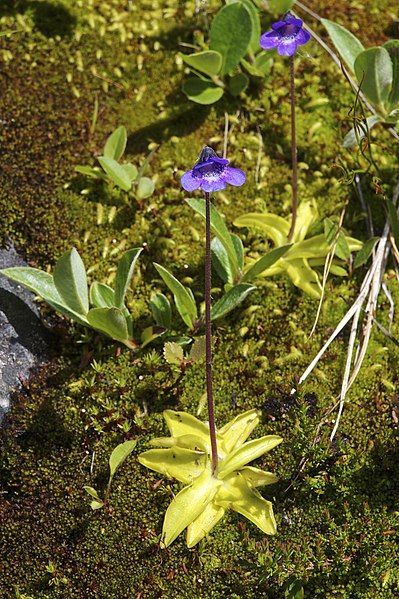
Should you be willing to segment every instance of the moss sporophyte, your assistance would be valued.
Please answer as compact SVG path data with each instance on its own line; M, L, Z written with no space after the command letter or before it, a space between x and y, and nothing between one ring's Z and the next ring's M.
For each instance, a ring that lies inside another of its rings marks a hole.
M205 194L206 216L205 290L206 383L209 425L189 414L167 410L163 413L172 437L154 439L152 443L162 448L147 451L139 456L140 463L147 467L179 481L187 485L176 496L166 511L163 528L162 543L164 547L169 546L183 530L187 528L187 545L192 548L215 526L229 508L246 516L267 534L275 534L276 526L271 503L263 498L256 490L258 486L274 483L277 479L273 474L248 466L249 462L259 457L283 441L280 437L272 435L245 442L259 421L258 413L252 409L238 416L218 431L215 423L212 374L211 303L211 214L210 192L223 189L229 184L240 186L245 182L246 176L244 172L227 166L228 160L219 158L212 148L204 147L194 168L182 176L182 186L189 191L201 188Z

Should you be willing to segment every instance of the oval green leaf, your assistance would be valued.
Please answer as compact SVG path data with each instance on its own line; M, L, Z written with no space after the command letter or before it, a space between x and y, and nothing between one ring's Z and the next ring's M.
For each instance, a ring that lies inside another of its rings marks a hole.
M244 275L242 279L243 282L248 282L252 281L263 272L275 264L288 250L293 244L288 244L283 246L275 248L256 262L252 266Z
M383 109L391 91L393 79L393 65L388 51L382 47L374 47L366 50L358 55L355 62L355 71L358 82L362 90L372 103L381 109Z
M180 55L184 62L194 69L211 77L215 76L219 73L222 66L222 57L220 53L213 51L204 51L198 53L187 55L182 54Z
M127 134L125 126L120 126L109 136L104 147L104 156L112 159L118 161L122 156L125 150L127 141Z
M109 459L110 475L110 480L112 479L116 471L122 464L135 448L137 441L135 440L128 440L121 444L120 444L113 450Z
M243 302L250 292L254 290L257 287L245 283L241 283L229 289L212 307L211 312L211 318L213 321L223 317Z
M355 62L360 53L364 52L364 47L360 41L349 31L342 26L327 19L321 19L322 24L323 24L340 55L343 60L354 73L355 69Z
M138 184L137 193L137 197L139 200L148 198L149 197L153 194L155 187L154 181L151 178L147 177L141 177L139 180Z
M95 329L118 341L124 342L128 341L128 331L126 319L121 310L112 306L111 308L94 308L89 311L87 315L87 319L90 325Z
M393 109L398 105L399 101L399 40L395 39L396 40L390 40L382 46L384 47L389 53L393 68L393 78L391 91L388 99L391 109Z
M114 306L115 302L114 295L114 290L106 284L95 281L91 284L89 296L90 298L90 303L96 307L101 308L106 307L110 307Z
M123 166L119 164L116 160L106 156L100 156L98 159L103 169L108 176L114 184L120 188L125 191L129 191L131 189L132 183L129 173L125 170Z
M115 298L115 306L119 308L123 308L126 293L131 280L136 262L143 248L133 248L133 249L126 251L121 258L118 264L115 282L115 290L114 294Z
M60 296L68 308L79 314L87 314L89 308L88 287L85 267L81 258L77 250L73 248L61 256L56 264L53 275L54 283Z
M167 297L163 293L158 292L151 297L150 304L151 311L156 324L167 329L171 329L171 320L172 316L170 303Z
M234 3L223 7L216 15L213 20L210 32L210 49L219 52L223 57L223 62L221 72L222 76L231 72L245 55L248 49L252 37L253 27L250 14L245 6L240 3Z
M183 91L189 99L199 104L206 105L212 104L218 101L222 97L224 92L222 88L210 82L192 76L185 81L182 87Z
M174 296L176 307L182 319L188 327L192 328L197 317L197 310L196 305L192 297L188 291L172 274L159 264L153 263L156 269Z

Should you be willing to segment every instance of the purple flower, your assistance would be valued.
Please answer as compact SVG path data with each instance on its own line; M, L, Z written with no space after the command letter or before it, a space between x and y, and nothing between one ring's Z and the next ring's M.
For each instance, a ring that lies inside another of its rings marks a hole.
M260 46L265 50L269 50L277 48L279 54L290 56L294 55L299 45L304 45L310 40L311 36L308 31L303 29L303 21L288 13L283 20L273 23L271 31L269 31L263 34L260 39Z
M187 191L192 191L199 189L209 193L225 189L227 183L236 187L243 185L246 179L246 175L242 170L228 166L229 160L218 157L212 148L205 146L202 151L197 162L194 166L192 170L187 171L181 178L181 185Z

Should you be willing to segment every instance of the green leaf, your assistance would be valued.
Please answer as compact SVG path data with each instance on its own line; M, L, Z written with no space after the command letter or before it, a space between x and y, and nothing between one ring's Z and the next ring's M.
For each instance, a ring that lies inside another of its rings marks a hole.
M199 515L187 528L187 538L186 540L188 548L192 548L209 533L225 514L225 509L214 504L215 503L210 502Z
M234 222L234 226L241 227L255 228L260 230L273 241L276 246L281 246L286 244L290 226L288 222L283 218L277 215L269 213L249 213L239 217Z
M214 497L218 488L222 483L211 475L207 470L189 486L182 489L175 497L169 506L165 514L162 535L163 546L167 547L176 539L179 534L201 514Z
M136 195L139 200L145 199L149 197L153 194L155 188L155 184L153 180L151 178L147 177L141 177L138 184L137 191Z
M288 244L276 248L272 250L267 254L254 263L250 268L244 275L241 282L249 282L253 281L256 277L267 269L274 265L292 246L292 244Z
M173 437L178 437L186 435L194 435L202 439L204 443L209 445L210 441L209 436L209 427L204 423L191 414L181 411L165 410L163 413L166 423L170 432Z
M194 300L188 291L172 274L159 264L153 263L156 269L174 296L176 307L182 319L189 328L193 328L197 315L197 309Z
M324 236L328 246L332 245L336 238L338 229L338 225L331 220L329 217L325 218L323 223L324 225Z
M107 335L113 339L119 341L126 343L128 341L129 337L126 319L123 313L120 309L113 307L109 308L92 308L87 315L87 319L90 325L95 329Z
M98 308L111 307L115 305L114 292L112 288L105 284L96 281L91 284L89 296L91 304Z
M399 40L390 40L383 45L383 46L389 53L393 68L393 78L392 85L388 101L391 107L391 108L395 108L399 102Z
M86 492L90 496L100 501L101 501L100 496L99 498L98 493L93 487L89 486L83 486L83 488Z
M139 463L146 467L166 476L169 478L174 478L185 484L189 484L203 472L206 462L206 456L200 452L185 448L175 446L167 449L152 449L142 453L138 457Z
M182 89L189 99L199 104L206 105L212 104L218 101L222 97L224 92L222 87L216 85L209 81L209 82L196 77L189 77L183 84Z
M360 41L349 31L342 26L326 19L321 19L321 21L328 33L340 55L343 60L354 73L355 69L355 62L360 53L364 52L364 47Z
M60 296L67 307L76 313L86 315L89 309L88 287L85 267L79 254L75 248L73 248L62 255L56 263L53 274L54 283Z
M231 267L228 255L223 245L218 237L214 237L211 243L212 261L212 265L218 275L224 283L234 284L234 276Z
M269 0L268 3L270 10L273 14L282 15L289 11L292 7L294 4L296 0Z
M223 479L233 472L239 470L245 466L250 462L256 459L265 453L269 451L281 443L283 439L276 435L269 435L249 441L240 446L235 449L222 461L218 470L218 476Z
M315 299L319 299L321 295L321 285L317 273L311 269L306 259L301 258L293 260L291 259L285 261L285 269L293 284Z
M167 297L159 292L151 296L150 305L151 311L156 324L167 329L171 329L171 320L172 316L170 303Z
M89 166L82 165L78 165L75 167L75 171L88 177L96 179L101 178L102 174L100 170L97 168L93 168Z
M116 161L119 161L123 154L125 150L127 141L127 132L125 126L120 126L109 136L104 147L104 157L110 158Z
M85 316L77 313L70 309L65 305L54 284L53 276L46 272L29 267L12 267L0 271L0 273L6 276L10 279L22 285L34 293L40 296L51 306L56 310L81 324L87 326L87 321Z
M205 340L205 336L197 337L194 341L189 353L188 357L190 361L195 362L199 361L205 357L206 349Z
M381 121L381 117L378 115L373 115L364 120L357 122L356 127L352 128L346 135L343 142L343 147L348 148L354 147L357 143L362 141L374 125Z
M349 245L343 232L341 230L338 235L335 252L336 256L341 259L346 261L350 258L351 252L349 246Z
M224 220L215 207L211 203L211 228L213 233L217 236L227 252L230 262L231 269L233 274L233 278L235 279L239 271L239 267L235 245L231 236L227 228ZM200 199L190 198L185 201L189 204L188 205L201 215L205 219L206 210L205 209L205 199Z
M136 180L138 175L138 170L136 166L130 163L126 163L121 165L124 170L127 174L132 182Z
M12 267L0 270L0 273L19 284L21 284L27 289L40 296L45 300L49 302L63 302L54 284L53 277L51 274L41 270L29 267Z
M150 343L165 333L166 330L165 327L157 326L150 326L145 328L142 332L140 337L141 341L141 348L146 347Z
M112 452L109 459L110 477L110 482L114 475L117 470L123 463L126 459L132 452L137 444L137 440L128 440L117 446Z
M383 47L373 47L366 50L358 55L355 62L355 73L362 90L369 99L378 107L382 110L390 94L393 80L393 65L388 51Z
M167 342L164 346L163 352L165 360L170 364L174 364L180 366L184 359L184 355L183 348L178 344L174 342Z
M273 63L273 59L269 52L261 51L256 57L253 65L258 72L263 76L270 74L271 67Z
M231 4L239 2L247 9L251 19L252 27L252 33L250 42L248 50L253 53L256 53L259 49L259 41L261 34L261 29L260 22L259 11L252 0L228 0L225 4Z
M230 93L234 96L238 96L241 93L245 91L249 84L249 79L246 74L241 72L234 75L230 78L228 84Z
M236 256L237 260L237 263L240 270L243 268L244 264L244 247L242 242L239 236L231 232L230 236L232 241Z
M370 256L371 255L376 244L380 238L378 237L372 237L364 243L362 249L358 252L354 261L354 269L358 268L367 262Z
M215 500L216 505L226 506L230 507L250 520L265 533L272 535L276 533L276 524L271 503L263 498L256 489L252 488L240 473L234 472L229 478L225 479L224 485Z
M244 301L248 294L257 288L249 284L241 283L234 286L225 293L218 301L214 303L211 309L211 319L214 321L227 315L231 311Z
M246 7L239 3L234 3L223 7L216 15L212 22L210 33L210 49L219 52L223 57L223 63L221 71L222 76L231 72L245 55L248 49L252 36L253 28L250 15Z
M254 62L252 63L244 59L241 60L241 65L245 67L249 74L256 77L264 77L270 73L273 62L273 56L265 51L261 51L255 58Z
M256 409L252 409L240 414L217 431L217 435L226 454L229 454L234 448L242 445L250 435L255 428L259 423L259 413Z
M254 467L246 466L240 470L240 473L251 487L257 487L269 485L278 482L279 478L274 474L270 472L264 471Z
M211 51L204 51L197 53L188 55L180 54L180 55L184 62L194 69L203 73L211 77L215 76L219 73L222 66L222 56L219 52Z
M119 261L116 274L115 283L115 290L114 294L115 298L115 306L118 308L123 308L127 290L131 280L137 259L142 251L142 248L134 248L125 252Z
M109 157L104 156L100 156L98 159L101 165L105 172L114 184L118 187L125 191L129 191L131 189L132 183L129 173L115 160Z

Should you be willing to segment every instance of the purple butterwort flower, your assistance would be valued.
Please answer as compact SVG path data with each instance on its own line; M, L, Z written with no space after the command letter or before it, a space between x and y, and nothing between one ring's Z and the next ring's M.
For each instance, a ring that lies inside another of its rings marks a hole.
M242 170L228 166L229 162L227 159L221 158L216 154L212 148L205 146L192 170L187 171L181 178L181 185L187 191L192 191L200 189L208 193L225 189L227 183L236 187L243 185L246 179L246 175Z
M277 48L279 54L290 56L294 55L299 45L304 45L310 40L311 36L308 31L303 29L303 21L289 13L287 13L283 20L275 22L271 25L272 29L261 36L260 41L260 46L265 50L269 50Z

